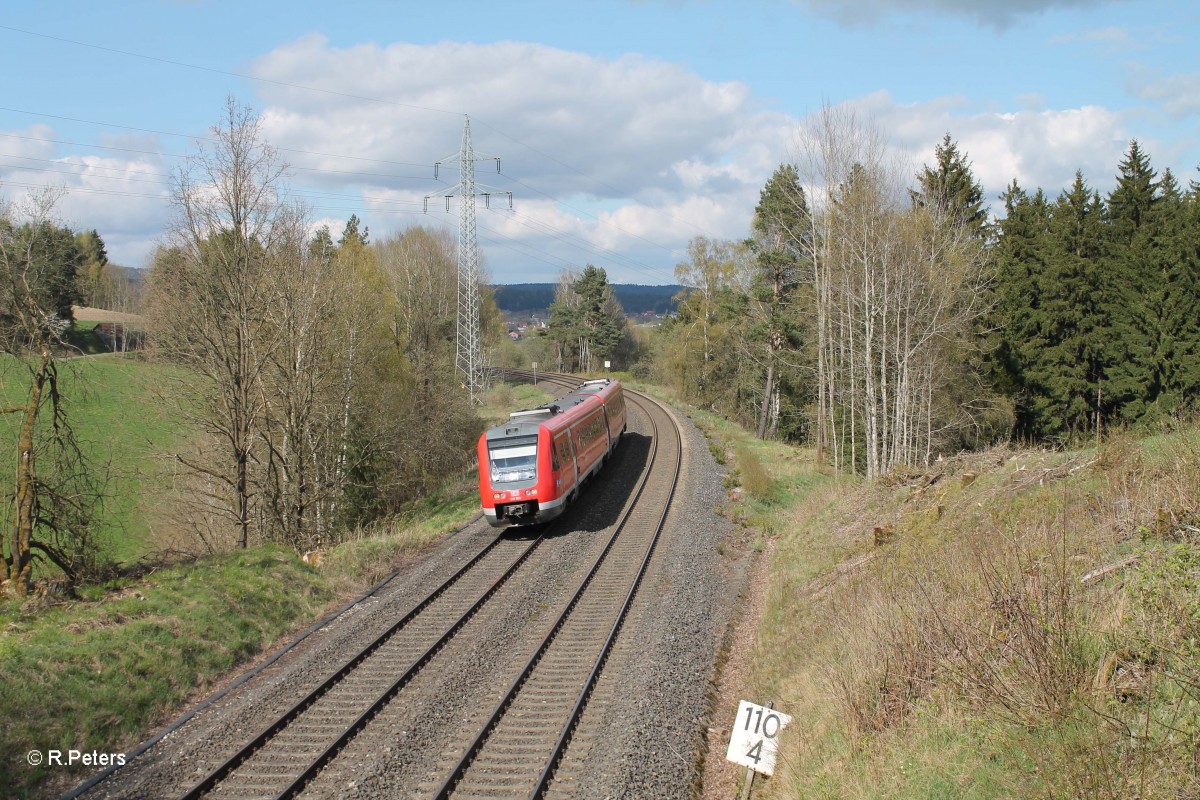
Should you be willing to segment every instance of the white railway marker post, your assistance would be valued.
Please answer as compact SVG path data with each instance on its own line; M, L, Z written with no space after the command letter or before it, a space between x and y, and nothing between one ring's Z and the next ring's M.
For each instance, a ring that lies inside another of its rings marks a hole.
M792 721L791 716L775 710L743 700L740 704L731 733L727 754L728 760L769 776L773 774L777 750L777 737L780 731Z

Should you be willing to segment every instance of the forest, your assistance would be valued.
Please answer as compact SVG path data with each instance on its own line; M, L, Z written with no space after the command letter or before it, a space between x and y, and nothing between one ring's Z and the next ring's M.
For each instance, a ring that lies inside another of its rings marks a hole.
M936 149L936 158L909 182L889 157L878 133L845 112L827 108L804 138L809 147L798 161L780 166L762 190L750 236L742 242L694 238L676 273L684 287L678 315L662 326L654 343L653 374L696 405L720 411L764 437L814 444L819 462L870 477L1005 440L1056 445L1084 441L1114 430L1156 430L1194 414L1200 371L1200 184L1182 185L1169 168L1157 173L1149 155L1135 139L1116 168L1116 186L1104 197L1080 174L1052 199L1045 190L1011 183L1001 198L1004 213L993 220L969 159L948 133Z
M54 220L54 192L0 214L0 343L6 443L16 479L8 488L0 579L17 597L30 593L35 575L60 576L71 586L101 581L119 574L118 554L130 556L129 530L110 530L106 542L96 531L113 527L113 509L129 501L112 489L135 472L148 481L135 481L160 533L144 545L158 560L280 543L299 553L327 548L396 512L471 463L470 446L483 423L453 375L457 274L452 237L418 227L371 242L368 229L353 214L337 240L284 192L286 164L261 135L259 117L231 100L211 139L176 177L172 198L179 212L141 281L108 262L101 236L95 231L76 232ZM147 426L160 421L177 433L168 452L147 452L128 464L110 460L123 442L108 442L77 414L91 391L79 377L102 369L80 367L74 309L87 303L140 312L147 347L135 359L155 381L126 412L134 441L151 441ZM500 336L499 316L489 299L483 317L492 342Z
M681 399L739 422L759 438L814 446L817 465L873 478L1000 442L1072 444L1127 430L1161 431L1195 413L1200 366L1200 185L1157 171L1139 142L1131 141L1107 196L1091 188L1082 172L1056 195L1012 181L993 216L968 157L948 133L914 179L890 155L879 132L844 109L827 108L803 130L804 152L778 168L762 188L749 233L742 241L695 237L677 268L676 311L651 330L632 327L615 288L599 265L562 273L549 306L549 326L520 350L510 346L489 291L482 316L491 359L499 366L525 366L531 355L547 369L588 373L611 368L670 387ZM337 241L282 192L287 165L261 136L255 114L230 102L225 117L173 187L178 214L143 281L109 263L98 231L74 231L52 222L53 196L4 214L0 240L4 284L0 308L11 420L17 469L7 509L3 577L21 594L35 559L53 564L73 581L104 573L88 531L103 498L105 470L79 446L58 377L62 358L71 354L73 304L127 307L140 294L151 358L181 369L168 387L179 425L197 433L173 454L174 520L209 552L273 541L303 552L335 543L355 529L385 517L469 463L469 442L482 423L453 376L456 268L452 238L417 227L373 242L363 221L352 215ZM635 287L626 300L659 309L665 288Z

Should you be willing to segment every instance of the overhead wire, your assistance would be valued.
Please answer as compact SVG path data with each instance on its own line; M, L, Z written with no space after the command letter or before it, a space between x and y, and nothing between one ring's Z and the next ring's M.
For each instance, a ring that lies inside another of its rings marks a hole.
M50 35L1 24L0 29L136 58L248 80L363 101L457 115L458 112L249 75ZM623 267L648 275L655 275L664 271L613 250L555 229L526 216L524 226L571 246L624 262ZM549 199L554 203L655 248L670 253L675 249L627 230L584 209L578 208L510 175L503 175L510 181ZM620 190L478 118L477 124L493 131L516 144L619 195ZM158 135L186 138L201 141L213 141L189 135L10 108L0 107L3 111ZM278 151L330 158L336 158L404 166L432 166L408 162L277 147ZM378 173L332 170L307 167L292 167L300 171L398 179L429 180L416 176L395 176ZM652 207L644 208L700 231L704 230L688 220L681 220ZM156 153L134 149L75 143L81 146L106 148L114 151ZM4 133L0 135L43 141L55 141ZM166 154L159 154L171 158L179 157Z

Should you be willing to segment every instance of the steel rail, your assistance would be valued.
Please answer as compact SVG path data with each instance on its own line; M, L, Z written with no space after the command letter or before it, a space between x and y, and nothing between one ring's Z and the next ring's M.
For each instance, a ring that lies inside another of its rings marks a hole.
M658 455L658 426L651 414L646 413L653 429L652 447L647 466L631 502L598 558L538 647L520 671L466 750L435 792L434 797L441 800L450 796L479 752L571 615L623 532L647 485ZM671 480L671 488L640 566L620 611L591 670L586 684L561 731L550 758L541 772L534 796L539 796L553 771L586 704L587 698L608 656L657 545L680 469L682 440L677 434L676 465Z
M500 532L473 557L395 623L343 664L314 689L299 700L181 796L181 800L195 800L210 793L239 769L241 765L300 717L319 700L363 663L369 657L420 615L485 558L506 535ZM384 690L278 794L278 798L293 797L368 724L373 717L437 654L520 567L532 553L558 525L553 523L531 542L493 584L453 623ZM554 373L540 373L538 381L568 389L576 388L577 378ZM572 601L572 606L591 580L619 533L618 528ZM630 508L635 505L650 471L647 469ZM505 371L519 378L529 378L531 373L515 370Z
M231 775L246 760L287 727L398 632L407 626L488 555L504 538L504 533L499 533L458 570L435 589L400 619L330 675L324 681L257 734L234 754L226 759L181 796L181 800L196 800L212 791L217 784ZM452 637L517 569L544 540L550 528L534 539L506 571L439 639L437 644L425 652L424 660ZM425 663L419 662L405 672L403 683L408 681ZM357 731L339 741L339 746L344 745Z
M651 559L656 549L665 520L675 493L682 464L682 436L676 436L676 464L671 483L671 487L656 525L656 532L641 564L637 575L626 596L620 611L567 719L564 724L534 788L529 796L530 800L538 800L543 797L552 780L555 769L566 749L598 678L605 665L643 580Z

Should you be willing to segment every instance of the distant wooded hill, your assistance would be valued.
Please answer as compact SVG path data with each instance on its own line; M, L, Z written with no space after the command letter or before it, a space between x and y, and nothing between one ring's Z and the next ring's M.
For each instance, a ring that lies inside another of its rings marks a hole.
M649 311L659 314L676 311L676 304L672 298L683 288L678 285L657 285L613 284L617 299L627 314L633 316ZM530 283L494 286L495 300L501 311L511 314L532 314L545 313L553 302L556 284L550 283Z

